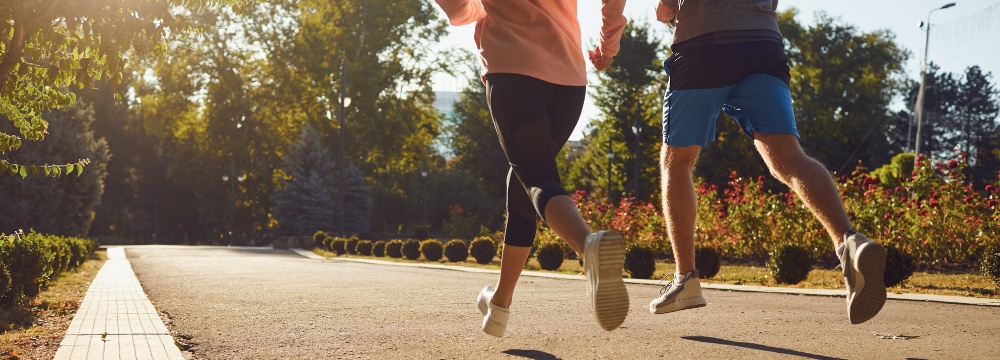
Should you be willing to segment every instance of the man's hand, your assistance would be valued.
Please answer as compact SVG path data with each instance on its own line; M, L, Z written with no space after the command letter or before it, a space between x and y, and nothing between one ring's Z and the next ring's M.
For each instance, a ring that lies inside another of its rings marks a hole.
M665 4L661 1L659 1L656 6L655 13L656 11L657 20L660 22L672 25L678 11L678 9Z
M598 71L602 71L607 68L611 65L613 61L613 57L608 56L604 56L601 51L599 46L592 50L588 50L589 59L596 69Z

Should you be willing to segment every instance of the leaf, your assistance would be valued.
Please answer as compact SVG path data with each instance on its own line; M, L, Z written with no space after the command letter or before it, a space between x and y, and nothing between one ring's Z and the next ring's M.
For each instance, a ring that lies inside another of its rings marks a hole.
M65 169L66 174L68 174L72 173L74 169L74 165L72 164L67 164L66 167L66 171Z
M25 166L20 166L20 170L19 173L22 178L22 179L27 177L27 171Z
M78 177L82 175L83 170L84 166L83 164L79 164L76 168L76 172Z

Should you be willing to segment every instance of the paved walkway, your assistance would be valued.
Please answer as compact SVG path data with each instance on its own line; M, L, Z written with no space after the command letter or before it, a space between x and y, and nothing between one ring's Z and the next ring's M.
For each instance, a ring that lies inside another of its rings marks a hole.
M140 284L122 247L111 247L107 249L108 259L92 283L60 346L54 359L183 359L182 354ZM704 284L705 288L730 291L761 292L824 296L843 296L843 290L819 290L719 284ZM988 306L993 307L1000 306L1000 300L949 296L913 294L890 294L890 299ZM481 273L498 273L492 270L435 264L415 264L363 259L338 258L329 260ZM583 276L528 271L524 271L525 276L559 279L583 279ZM309 251L301 249L290 249L295 253L311 259L325 259ZM657 280L625 279L629 284L656 284Z
M73 319L55 356L57 360L68 359L184 359L166 327L143 290L128 260L122 247L109 247L107 251L108 259L92 282L82 303Z
M799 288L738 285L714 283L708 280L700 286L707 289L731 291L819 296L842 297L846 296L846 291L842 289L803 289ZM1000 299L995 299L927 294L901 293L891 293L887 293L887 298L893 300L925 301L952 304L989 306L1000 307ZM458 271L499 274L499 270L494 270L466 267L454 265L444 265L432 263L406 263L367 259L362 259L338 257L329 259L330 260L401 266L451 270ZM584 276L535 271L523 271L522 276L562 279L586 280ZM308 250L292 248L290 250L298 254L311 259L327 259ZM638 279L631 279L625 278L624 282L632 284L658 285L660 280Z

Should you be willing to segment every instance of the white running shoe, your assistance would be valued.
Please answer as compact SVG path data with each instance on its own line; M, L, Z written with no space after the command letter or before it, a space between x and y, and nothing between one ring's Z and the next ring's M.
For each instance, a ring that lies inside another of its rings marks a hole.
M591 298L595 316L600 326L607 331L611 331L619 327L624 321L628 313L629 303L629 298L623 279L623 267L625 248L622 235L613 229L590 234L586 239L584 246L584 271L588 281L588 293Z
M693 270L684 276L684 281L679 284L672 280L660 290L661 295L652 301L649 306L649 310L654 314L662 314L682 310L703 307L707 305L706 299L702 295L698 270Z
M478 295L477 304L479 309L484 316L482 324L482 331L490 335L497 337L503 337L510 314L509 308L503 308L492 303L491 299L495 291L495 287L491 285L483 288Z
M886 290L883 279L886 260L886 250L879 244L871 241L863 234L856 232L849 232L845 237L843 254L839 254L848 292L847 299L847 304L849 319L852 324L859 324L867 321L879 313L886 300Z

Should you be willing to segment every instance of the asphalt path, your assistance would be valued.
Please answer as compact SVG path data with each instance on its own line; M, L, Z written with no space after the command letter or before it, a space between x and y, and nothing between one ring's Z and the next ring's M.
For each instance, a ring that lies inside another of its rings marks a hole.
M506 336L500 340L479 331L482 318L473 301L481 288L496 281L495 274L304 258L284 249L151 246L127 248L126 253L145 290L176 339L190 347L184 352L187 359L519 359L794 358L821 359L1000 359L1000 308L992 307L889 300L880 314L866 324L850 325L843 298L705 290L708 307L660 315L649 314L647 306L660 288L647 285L627 285L632 306L624 325L610 333L598 327L586 297L585 281L522 276L517 289Z

